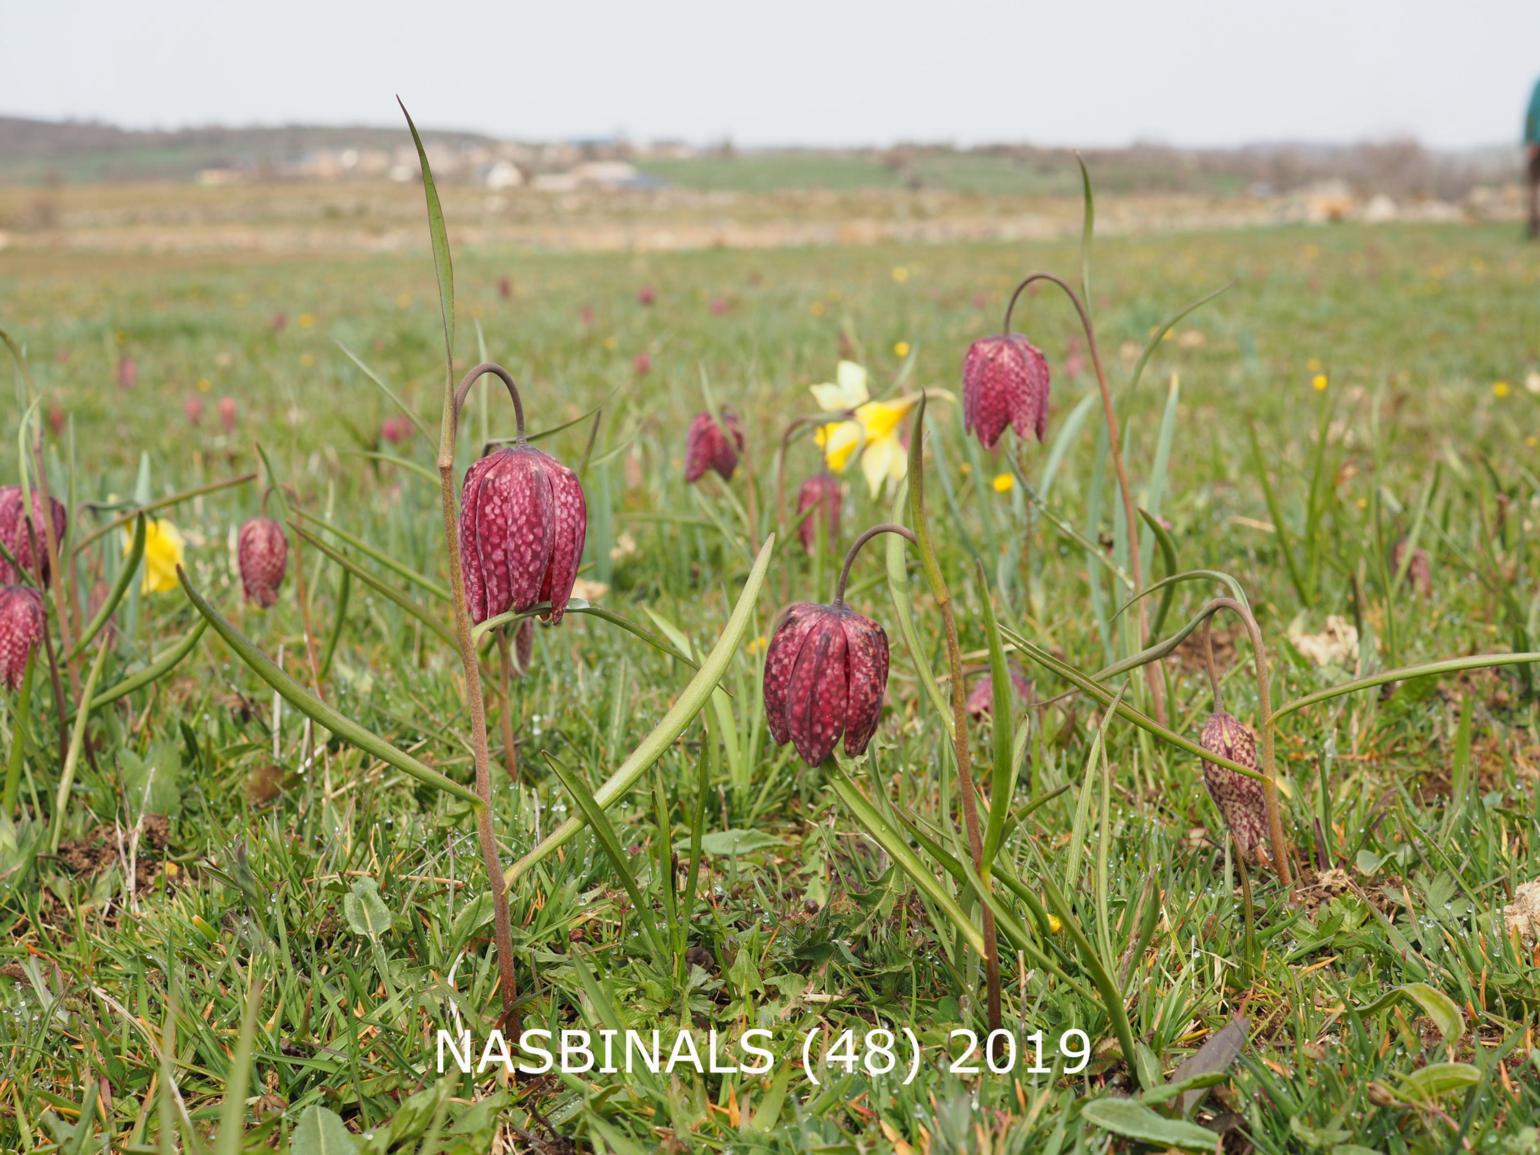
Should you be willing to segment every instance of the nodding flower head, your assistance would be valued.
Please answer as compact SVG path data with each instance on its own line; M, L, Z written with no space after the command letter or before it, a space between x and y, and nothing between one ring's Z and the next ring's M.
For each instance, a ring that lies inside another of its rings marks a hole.
M971 716L978 717L990 713L993 707L993 686L992 677L987 674L976 681L966 700L966 709ZM1032 686L1020 664L1012 660L1008 665L1009 679L1018 697L1024 702L1030 702L1032 698Z
M1045 435L1049 395L1049 368L1045 356L1022 336L1012 334L976 340L968 349L963 365L963 401L965 429L975 434L983 447L992 449L1008 424L1022 439L1033 433L1040 442Z
M462 486L459 537L468 608L476 624L506 612L522 612L545 601L550 604L549 621L559 622L570 599L586 537L586 502L578 475L542 451L521 443L496 450L469 467Z
M720 424L709 412L698 413L691 422L687 435L685 479L688 484L696 482L710 469L715 471L725 480L731 479L744 446L744 437L738 417L731 409L722 408Z
M228 396L223 396L218 403L218 414L226 435L233 434L236 427L238 413L235 398Z
M244 594L247 600L263 608L271 607L277 600L277 591L285 576L288 548L286 536L278 521L265 517L258 517L247 521L239 532L237 546L238 561Z
M1405 582L1422 597L1427 598L1432 597L1431 561L1428 552L1421 548L1414 549L1411 554L1410 561L1406 561L1406 554L1409 547L1409 540L1404 537L1397 540L1392 550L1392 574L1399 573L1404 562L1406 565Z
M1267 825L1264 790L1260 781L1204 760L1203 765L1205 783L1241 852L1253 858L1265 844ZM1203 749L1247 767L1257 768L1256 740L1251 730L1230 714L1220 711L1210 715L1201 733L1199 743Z
M200 425L204 410L204 402L198 394L190 394L184 402L184 414L189 425L196 427Z
M136 386L138 379L138 367L135 358L130 354L126 353L120 356L117 367L116 381L119 388L125 390L131 390Z
M841 604L796 603L783 612L766 651L763 687L767 724L776 744L791 742L808 766L820 765L843 737L846 752L854 757L863 753L876 729L883 702L889 666L888 640L881 626Z
M20 486L0 487L0 541L20 568L45 587L51 582L51 575L48 556L47 528L41 518L42 496L33 490L31 515L23 515L24 498ZM66 506L49 496L48 503L56 546L64 539L68 520ZM0 556L0 583L10 584L19 580L16 568Z
M29 659L41 643L45 626L42 596L34 589L20 586L0 587L0 680L13 691L20 686Z
M842 502L840 483L828 472L820 472L808 478L799 489L797 505L799 538L806 551L811 554L816 547L818 522L822 521L825 527L827 544L832 550L838 538Z

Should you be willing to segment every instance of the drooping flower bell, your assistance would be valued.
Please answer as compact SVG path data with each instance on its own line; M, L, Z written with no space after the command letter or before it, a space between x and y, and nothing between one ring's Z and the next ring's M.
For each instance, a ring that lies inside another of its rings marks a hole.
M34 489L32 493L32 513L24 516L24 499L20 486L0 486L0 542L19 566L45 587L49 584L51 577L48 555L47 528L41 518L42 495ZM66 506L50 496L47 500L52 522L55 545L63 541L68 521ZM10 584L18 581L19 576L15 567L0 556L0 583Z
M459 534L468 608L475 624L506 612L522 612L545 601L552 606L547 620L559 623L570 599L586 537L586 503L581 484L575 472L522 441L481 458L468 469L462 486Z
M965 430L976 435L984 449L993 448L1008 424L1022 439L1033 433L1040 442L1045 435L1049 395L1049 366L1042 352L1020 335L1008 334L977 340L969 347L963 363L963 402Z
M789 606L779 617L766 651L763 681L763 694L768 730L778 746L791 742L808 766L821 765L843 738L847 755L862 755L875 732L881 714L889 667L889 645L882 626L845 606L844 594L852 562L864 544L880 533L895 532L913 541L913 533L901 526L882 524L864 531L850 546L843 563L832 604L798 603Z
M238 534L237 551L240 574L246 600L267 609L276 603L278 590L285 576L288 548L286 536L280 524L275 520L264 516L247 520Z
M720 424L709 412L698 413L691 422L687 435L685 481L692 484L700 479L708 469L714 470L725 480L731 480L745 443L740 421L732 409L722 408Z
M1254 858L1264 846L1267 835L1267 820L1264 790L1261 782L1205 760L1203 764L1205 783L1241 853ZM1221 710L1209 716L1200 736L1199 745L1205 750L1251 768L1258 768L1255 738L1251 730L1231 715Z
M798 492L797 508L799 537L806 552L812 553L816 547L818 521L824 524L827 544L833 548L838 536L842 506L842 495L839 482L827 472L819 472L804 481Z
M13 690L20 687L29 659L42 642L45 625L43 602L38 590L21 586L6 586L0 589L0 681Z

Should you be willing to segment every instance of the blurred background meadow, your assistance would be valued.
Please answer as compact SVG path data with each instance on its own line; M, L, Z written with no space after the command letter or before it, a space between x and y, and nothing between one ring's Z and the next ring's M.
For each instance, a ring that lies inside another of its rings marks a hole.
M1224 570L1244 586L1268 643L1278 701L1437 658L1540 649L1540 247L1522 241L1526 192L1516 132L1529 74L1491 119L1345 123L1325 138L1165 125L1174 143L1122 140L1148 126L1124 118L980 138L961 103L950 139L876 126L871 144L782 142L667 121L593 134L455 125L399 54L355 127L354 92L300 121L277 103L262 128L205 72L216 112L111 114L42 90L0 118L0 327L8 336L6 485L35 426L50 492L66 496L82 606L121 576L135 510L168 500L109 631L99 685L129 680L199 625L174 565L280 667L354 720L463 784L472 764L433 469L444 374L441 320L416 152L390 98L399 87L422 128L454 252L457 370L489 357L512 371L540 446L582 471L590 518L578 595L647 626L660 647L579 613L536 633L532 669L509 686L490 683L496 832L506 866L579 807L542 754L596 787L655 726L694 671L723 630L768 533L780 536L750 622L710 707L610 812L606 839L585 831L509 891L525 1026L773 1028L785 1060L771 1076L439 1075L433 1033L463 1022L480 1038L499 1021L489 903L468 807L325 732L280 698L210 632L165 675L92 712L76 757L41 675L25 718L10 695L0 716L18 785L0 843L0 1149L24 1151L1098 1151L1148 1145L1233 1151L1537 1150L1540 901L1523 906L1540 824L1536 675L1527 665L1394 682L1289 714L1277 731L1284 811L1301 885L1253 869L1245 893L1199 764L1033 665L1001 870L1070 895L1074 928L1009 895L1021 936L1004 958L1007 1022L1021 1032L1086 1030L1095 1054L1084 1073L956 1075L929 1061L914 1085L853 1069L810 1086L794 1063L801 1031L907 1025L939 1056L953 1027L982 1022L980 964L939 904L815 769L769 739L759 701L764 649L783 603L828 599L838 558L807 555L776 506L777 450L788 422L820 412L810 389L857 363L874 398L926 391L930 518L957 607L971 686L988 676L989 616L1084 671L1125 656L1126 561L1086 336L1064 298L1039 285L1013 317L1053 366L1047 438L983 450L962 429L960 364L971 341L997 332L1011 288L1036 269L1081 282L1083 199L1074 133L1096 193L1089 293L1139 505L1164 525L1177 566L1145 535L1146 582L1177 570ZM886 627L894 650L886 709L870 754L841 770L912 843L960 850L954 762L920 667L945 667L937 607L910 563L917 648L901 640L891 578L875 546L856 562L849 603ZM289 519L289 580L273 610L242 604L235 533L267 504ZM736 409L747 437L737 474L684 484L685 429L708 404ZM1162 665L1172 730L1196 736L1211 705L1196 633ZM514 427L505 398L475 389L457 448L460 469ZM1255 724L1245 635L1226 623L1213 639L1231 711ZM848 468L839 547L895 510ZM1130 1054L1071 937L1083 924L1140 1049ZM789 490L820 466L806 437L785 455ZM1406 582L1396 542L1427 551L1427 589ZM977 898L936 853L938 886L973 912ZM1203 601L1187 583L1173 598L1167 633ZM1099 1114L1086 1103L1127 1095L1144 1114ZM622 110L632 92L614 75L593 87ZM975 757L988 760L996 722L973 723Z

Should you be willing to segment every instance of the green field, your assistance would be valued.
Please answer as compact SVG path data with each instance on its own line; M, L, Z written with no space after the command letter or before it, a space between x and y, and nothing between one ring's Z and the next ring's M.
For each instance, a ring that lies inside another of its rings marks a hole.
M3 697L4 750L29 731L16 804L0 832L0 1150L103 1151L319 1149L324 1107L369 1151L1049 1151L1129 1149L1086 1103L1127 1093L1175 1128L1182 1101L1157 1088L1238 1012L1250 1038L1184 1118L1227 1133L1225 1151L1527 1152L1540 1140L1540 968L1502 919L1540 840L1540 702L1529 666L1395 682L1291 712L1277 726L1284 823L1302 885L1253 866L1248 907L1197 760L1024 659L1041 708L1013 704L1025 741L996 870L1006 1023L1023 1035L1084 1030L1094 1051L1083 1073L954 1074L941 1069L951 1030L985 1025L977 892L966 881L955 757L925 677L946 674L941 616L912 551L906 567L919 653L905 643L880 541L856 560L849 603L884 626L893 646L886 711L867 755L814 769L769 739L759 696L765 638L785 601L828 600L836 566L781 535L747 630L710 705L608 814L612 845L585 831L519 878L509 895L525 1026L774 1032L774 1075L436 1075L434 1033L462 1021L480 1039L499 1019L490 904L470 806L322 733L209 632L170 674L92 712L61 799L60 716L41 667L26 720ZM1355 678L1444 658L1539 647L1540 256L1507 227L1346 227L1112 238L1095 244L1091 294L1138 504L1168 522L1179 570L1223 570L1244 587L1266 637L1276 705ZM960 362L970 341L997 331L1010 288L1037 268L1079 280L1080 252L1071 243L605 255L455 249L457 368L488 355L514 372L534 432L566 426L539 444L584 473L593 600L703 656L722 632L776 518L775 449L788 420L816 412L807 385L833 380L842 349L869 368L873 393L929 388L925 466L929 511L972 679L987 670L989 637L975 557L1002 626L1088 672L1135 649L1117 494L1099 437L1097 388L1073 311L1050 288L1024 296L1014 318L1054 365L1047 442L1022 447L1023 485L1007 486L1016 439L987 454L962 432ZM26 352L32 386L7 358L6 484L31 387L42 400L50 491L71 496L69 545L139 505L250 473L263 477L161 509L182 533L188 579L263 651L343 713L460 784L472 781L471 735L452 627L432 439L380 442L392 405L343 345L436 433L445 370L428 233L405 254L203 258L0 251L0 325ZM589 614L536 636L533 669L510 689L518 781L504 774L503 699L489 656L495 830L505 866L580 808L545 756L597 787L665 715L695 671L683 661ZM233 541L272 480L349 569L306 541L271 612L242 605ZM201 620L180 589L143 593L135 581L117 611L96 684L118 684ZM827 1069L816 1087L795 1064L804 1032L912 1027L925 1052L917 1079ZM731 483L683 484L685 429L705 397L743 414L748 453ZM1162 665L1171 729L1195 738L1212 706L1197 634ZM1215 635L1228 709L1254 726L1258 707L1245 636L1221 617ZM458 465L512 430L512 408L493 389L473 390ZM115 528L75 557L80 602L120 574L125 534ZM895 511L847 472L842 544ZM1431 555L1431 597L1395 581L1390 549L1405 534ZM836 775L906 835L896 856L833 788ZM1307 652L1333 615L1357 628L1357 650L1321 666ZM1211 580L1176 585L1162 637L1223 588ZM1158 343L1137 389L1128 384L1142 346L1180 309L1229 284ZM969 726L975 771L989 780L995 730L986 718ZM1122 674L1106 684L1148 713L1146 679ZM94 642L59 691L73 704L99 653ZM818 464L805 439L787 457L792 488ZM1146 584L1169 567L1145 530ZM131 389L114 384L123 355L138 365ZM216 413L227 395L239 409L229 436Z

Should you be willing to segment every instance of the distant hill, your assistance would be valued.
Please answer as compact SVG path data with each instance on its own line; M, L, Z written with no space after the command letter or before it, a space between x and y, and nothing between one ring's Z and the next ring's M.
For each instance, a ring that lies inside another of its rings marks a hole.
M11 183L42 183L57 179L73 182L156 180L190 180L203 170L228 167L256 171L289 165L319 149L396 149L407 139L403 127L289 125L272 127L196 127L173 130L133 130L93 121L49 121L0 115L0 181ZM496 144L486 135L468 132L432 130L434 143L456 149Z

